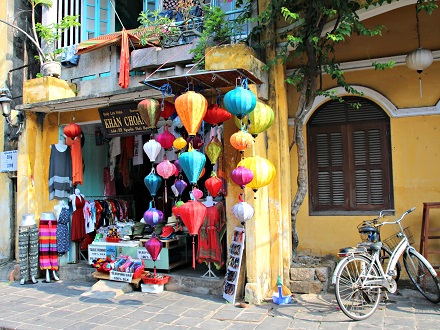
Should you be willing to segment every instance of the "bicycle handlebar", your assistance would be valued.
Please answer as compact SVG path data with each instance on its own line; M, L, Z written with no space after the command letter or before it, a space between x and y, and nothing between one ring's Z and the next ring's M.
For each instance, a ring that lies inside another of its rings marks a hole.
M396 221L386 222L379 223L375 226L379 227L382 226L386 224L394 224L398 223L408 214L412 212L416 209L416 207L412 207L412 208L403 213L401 217L400 218L395 220Z

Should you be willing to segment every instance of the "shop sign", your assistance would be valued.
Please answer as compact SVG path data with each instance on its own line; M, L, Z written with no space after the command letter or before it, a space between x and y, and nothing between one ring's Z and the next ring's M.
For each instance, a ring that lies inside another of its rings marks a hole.
M152 260L152 258L148 251L147 252L146 248L139 248L137 251L137 253L138 259L145 260ZM160 253L157 258L157 260L160 260Z
M137 110L137 103L132 103L121 105L98 109L102 123L104 127L106 137L108 138L120 136L141 135L146 134L151 132L151 128L148 127L139 114Z
M133 273L131 273L115 271L111 270L113 271L110 271L110 280L125 282L131 283L133 277Z
M17 160L18 150L11 150L13 151L9 151L1 152L1 163L0 172L4 172L17 171Z

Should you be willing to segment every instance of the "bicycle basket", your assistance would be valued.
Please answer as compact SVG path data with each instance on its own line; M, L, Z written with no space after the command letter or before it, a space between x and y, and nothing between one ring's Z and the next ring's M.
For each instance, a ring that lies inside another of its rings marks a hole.
M383 242L389 249L393 251L400 242L401 241L403 236L402 236L401 232L399 232L392 235L383 241ZM414 244L414 239L409 227L405 227L407 228L404 228L404 233L407 238L409 242L409 244Z
M358 231L360 235L362 242L372 242L374 243L379 241L380 240L380 236L379 229L376 227L370 226L372 225L368 222L362 222L358 227Z

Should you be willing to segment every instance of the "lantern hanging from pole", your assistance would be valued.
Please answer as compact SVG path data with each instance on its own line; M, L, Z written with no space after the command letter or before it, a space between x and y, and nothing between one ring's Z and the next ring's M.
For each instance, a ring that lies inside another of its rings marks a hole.
M216 197L223 186L223 181L217 177L216 173L213 171L210 178L208 178L205 182L205 186L208 191L212 197Z
M144 212L143 219L147 224L154 228L156 227L156 225L164 219L164 216L162 211L158 210L154 207L152 207L152 202L150 202L148 210Z
M162 147L161 144L152 138L153 139L151 139L143 145L143 149L146 154L152 163L155 161Z
M242 166L246 168L251 170L254 176L251 182L249 182L247 186L251 188L255 192L260 188L267 185L271 183L275 177L276 173L275 166L268 160L257 155L258 156L248 157L243 159L239 162L237 166Z
M63 131L64 135L65 135L70 138L73 139L78 136L82 133L82 130L80 126L75 123L70 123L64 127Z
M160 103L158 100L148 98L138 103L137 108L138 112L141 117L145 123L147 127L151 128L156 127L157 124L159 120L161 112L161 108Z
M216 164L217 161L223 149L221 142L216 138L213 136L208 144L205 148L205 153L213 165Z
M246 127L246 131L252 135L255 139L259 133L261 133L267 129L273 124L274 120L274 112L271 107L259 101L258 100L256 106L253 111L248 114L240 120L237 116L233 119L237 127L241 129L244 124Z
M223 108L222 108L217 104L212 104L208 106L206 113L203 119L206 122L212 125L218 125L232 118L232 114Z
M243 130L241 130L231 135L230 140L230 142L233 147L241 152L244 152L248 147L249 149L252 145L254 140L251 134Z
M174 184L179 194L182 195L183 191L186 189L187 185L187 184L184 180L178 179L180 180L177 180Z
M244 189L247 184L252 181L252 180L254 176L253 172L249 169L245 167L241 166L238 166L238 167L231 171L231 178L233 182L237 184L243 189Z
M198 200L202 198L203 197L203 193L200 189L196 188L195 187L192 191L192 195L193 195L195 200Z
M419 90L420 98L422 98L422 82L420 74L433 63L433 55L431 51L427 49L422 48L418 48L407 55L405 60L406 64L409 69L417 71L419 74Z
M167 183L166 179L167 179L176 173L176 169L175 165L165 158L162 162L157 165L157 173L165 179L164 198L166 204L167 202L167 197L168 193L167 188Z
M158 190L162 182L162 178L156 174L154 169L153 167L151 171L144 179L144 183L153 198L155 197Z
M156 234L153 230L152 237L145 243L145 247L154 263L154 277L152 278L156 278L156 267L155 262L157 259L162 249L163 245L163 244L156 236Z
M176 112L174 104L168 101L164 100L161 105L161 110L160 117L161 117L167 120L169 118Z
M243 226L246 221L247 221L251 219L254 215L254 208L249 204L243 201L241 194L239 196L239 203L235 204L232 208L231 210L234 217L238 219Z
M169 132L168 125L169 124L167 124L164 131L156 136L156 140L164 149L169 150L172 148L174 140L176 139L174 135L173 134Z
M174 161L174 165L175 165L178 172L180 173L182 170L181 166L180 165L179 159L178 159Z
M226 93L223 99L223 103L227 111L241 119L243 117L255 109L257 99L254 93L247 89L247 80L244 80L246 83L236 87L232 90Z
M207 209L205 205L195 200L191 200L181 206L180 207L180 216L183 222L187 228L191 236L193 236L193 241L192 254L193 256L192 265L195 270L195 259L196 255L195 246L195 235L197 235L204 220L206 215ZM191 196L192 199L195 197Z
M195 136L200 126L204 116L207 110L208 103L205 97L202 95L193 91L189 91L184 94L177 97L175 101L175 105L176 111L183 125L187 131L190 136Z
M196 185L200 175L205 165L206 159L205 155L198 151L193 149L191 144L189 144L188 151L181 154L179 158L179 162L180 166L191 184Z
M187 141L182 137L177 137L173 142L173 146L176 150L180 150L186 147L187 145Z

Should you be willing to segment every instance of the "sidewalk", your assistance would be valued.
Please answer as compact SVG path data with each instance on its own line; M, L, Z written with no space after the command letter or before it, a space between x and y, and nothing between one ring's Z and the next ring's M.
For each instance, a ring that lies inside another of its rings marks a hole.
M94 295L89 292L93 284L88 282L72 282L64 281L44 283L40 277L38 284L19 285L17 281L10 284L0 277L0 329L101 329L105 330L120 329L294 329L428 329L437 328L440 321L440 305L433 304L424 299L418 292L410 289L399 290L397 294L389 296L393 303L382 304L373 316L365 321L355 322L347 318L338 308L333 294L312 295L308 294L296 295L290 305L275 305L270 301L258 306L252 305L246 308L238 307L225 302L223 298L216 296L204 296L166 291L158 294L151 294L138 291L129 292L113 298L105 298L105 295Z

